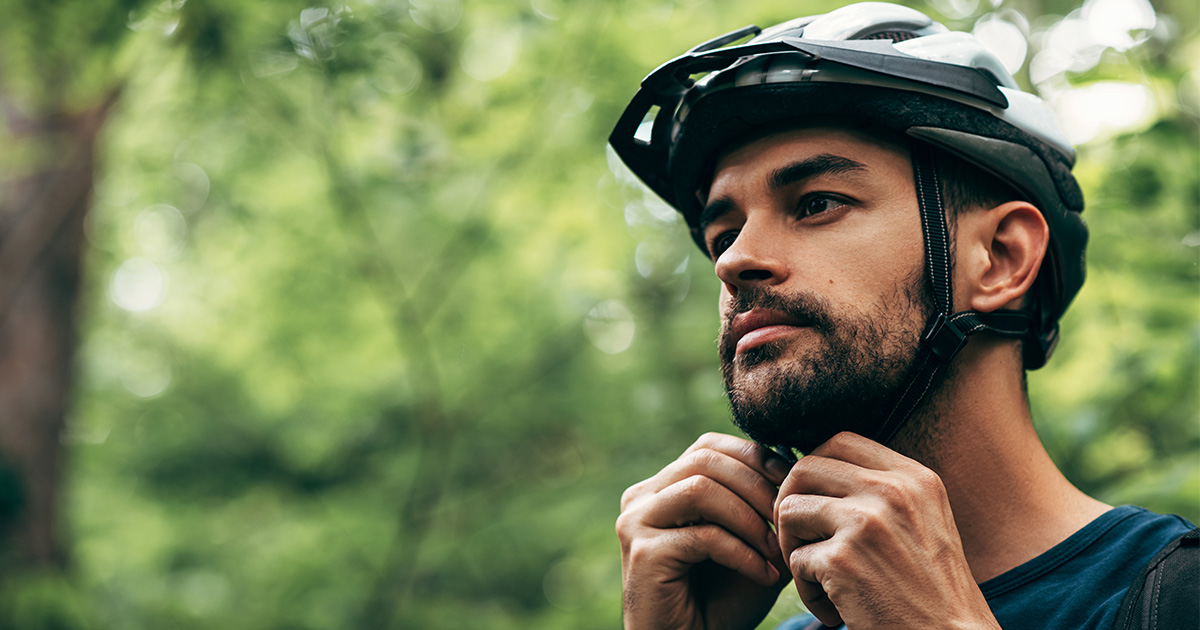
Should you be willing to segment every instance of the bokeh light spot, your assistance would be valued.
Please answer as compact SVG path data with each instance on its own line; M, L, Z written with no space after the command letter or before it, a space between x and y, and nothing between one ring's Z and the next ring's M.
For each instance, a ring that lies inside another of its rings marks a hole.
M379 36L374 42L373 48L376 50L380 71L373 74L371 83L382 92L395 95L406 94L417 88L422 80L423 72L422 64L414 52L406 45L400 35L390 33Z
M166 294L168 280L166 272L149 259L137 257L126 260L113 274L109 294L113 302L123 309L134 312L144 312L155 308L161 304Z
M177 208L165 204L158 204L142 210L134 221L134 230L135 238L145 254L149 257L160 260L171 260L177 258L184 248L188 229L186 220Z
M1028 46L1026 38L1018 26L1004 20L993 18L977 21L972 33L980 40L982 44L999 59L1009 73L1016 73L1024 63L1027 54Z
M436 33L448 32L457 26L463 14L463 6L461 0L410 0L410 15L414 23L429 31Z
M120 380L123 387L132 394L140 398L154 398L164 393L172 380L172 372L170 364L162 357L156 354L140 352L136 352L131 355L125 357L120 373Z
M1087 25L1092 40L1101 45L1123 52L1144 41L1147 35L1144 31L1152 30L1157 22L1157 16L1151 4L1145 0L1087 0L1082 7L1082 16ZM1133 31L1138 31L1137 35L1130 35Z
M621 300L612 299L598 304L589 312L585 321L585 331L592 344L603 352L610 354L618 354L629 348L634 338L636 327L633 314Z
M951 19L965 19L975 14L979 8L979 0L933 0L932 5L936 10Z
M1052 100L1059 124L1070 141L1075 144L1082 144L1097 138L1134 130L1149 121L1154 112L1154 102L1151 92L1146 86L1133 83L1108 81L1096 83L1064 91L1056 95Z
M194 213L202 208L208 200L211 184L208 176L204 169L196 164L188 162L181 162L174 165L173 172L179 187L177 193L172 197L176 207L182 212L186 214Z
M519 40L514 33L500 30L486 29L472 33L466 43L461 59L461 66L467 74L480 81L489 81L502 77L511 67L518 56Z

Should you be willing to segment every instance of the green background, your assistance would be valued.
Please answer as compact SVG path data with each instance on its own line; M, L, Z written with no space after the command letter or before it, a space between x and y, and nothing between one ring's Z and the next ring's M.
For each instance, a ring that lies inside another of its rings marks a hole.
M11 569L0 599L0 626L16 628L160 629L612 628L620 625L620 563L613 526L622 489L656 472L704 431L731 431L716 364L716 281L673 213L632 179L605 147L607 134L643 75L698 42L750 23L765 25L838 6L831 2L372 0L310 5L296 2L79 0L50 3L3 0L0 46L5 94L33 107L50 100L81 109L122 87L102 135L78 323L81 334L68 428L64 528L71 559L66 569ZM1088 282L1065 318L1063 340L1049 366L1029 376L1035 423L1055 460L1082 489L1111 504L1135 503L1200 519L1200 212L1200 75L1197 6L1184 1L1153 4L1159 22L1128 50L1090 50L1097 62L1056 74L1049 86L1062 90L1113 81L1145 86L1152 102L1138 120L1097 134L1079 149L1091 234ZM1071 2L947 2L914 5L963 30L985 17L1026 18L1031 55L1049 46L1046 33L1079 7ZM10 135L7 171L36 160L36 150ZM799 610L793 594L779 603L768 624ZM1029 86L1028 62L1017 75Z

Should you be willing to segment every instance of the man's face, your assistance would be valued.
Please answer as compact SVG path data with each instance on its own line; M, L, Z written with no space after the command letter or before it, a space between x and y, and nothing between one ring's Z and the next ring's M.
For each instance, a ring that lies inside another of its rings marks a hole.
M722 330L719 343L724 376L736 424L752 438L767 444L792 446L806 453L839 431L849 430L870 436L887 411L882 408L912 366L919 335L931 310L922 290L923 242L908 150L858 132L828 128L808 128L770 135L725 154L717 164L701 224L721 281Z

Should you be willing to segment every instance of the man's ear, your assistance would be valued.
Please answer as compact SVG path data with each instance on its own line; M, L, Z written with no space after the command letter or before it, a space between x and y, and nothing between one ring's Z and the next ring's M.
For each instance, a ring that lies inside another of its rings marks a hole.
M1048 246L1048 226L1040 211L1025 201L1011 201L987 210L969 211L959 216L959 262L961 271L958 279L970 309L982 312L989 312L1004 308L1017 308L1035 280Z

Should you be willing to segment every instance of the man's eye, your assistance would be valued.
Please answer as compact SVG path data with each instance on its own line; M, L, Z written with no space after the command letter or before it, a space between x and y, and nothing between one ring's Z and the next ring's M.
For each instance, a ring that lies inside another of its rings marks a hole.
M709 248L711 258L715 261L725 251L731 246L736 239L737 235L737 231L729 231L718 234L710 243Z
M846 204L846 202L840 198L824 193L817 193L804 196L798 206L797 211L800 218L804 218L835 209Z

